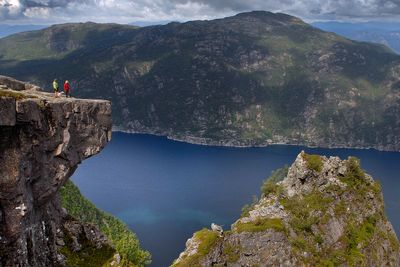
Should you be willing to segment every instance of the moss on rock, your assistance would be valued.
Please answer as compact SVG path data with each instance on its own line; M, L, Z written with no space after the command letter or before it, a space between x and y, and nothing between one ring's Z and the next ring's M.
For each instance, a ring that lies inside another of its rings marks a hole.
M321 172L323 166L323 162L321 156L317 155L314 155L303 153L303 158L307 163L307 168L311 170L313 170L317 172Z
M177 261L171 266L176 267L192 267L201 266L200 262L202 258L209 253L211 249L215 246L218 241L219 237L218 233L207 229L202 229L194 234L193 238L194 242L198 243L197 252L191 255L183 257L180 261Z
M260 218L254 221L244 223L240 222L236 223L234 228L238 233L245 232L260 232L265 231L270 229L281 232L286 232L286 229L282 219L278 218Z

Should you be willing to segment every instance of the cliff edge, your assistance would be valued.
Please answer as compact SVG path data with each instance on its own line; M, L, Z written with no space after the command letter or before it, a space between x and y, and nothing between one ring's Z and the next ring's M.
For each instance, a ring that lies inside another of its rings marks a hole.
M52 94L41 92L38 87L0 75L0 266L45 266L66 265L66 256L59 251L73 251L78 253L82 248L101 251L104 256L113 255L114 250L105 236L93 225L81 223L67 214L60 204L58 193L60 188L74 172L79 164L85 159L100 152L111 138L111 105L109 101L66 98L54 98Z
M329 158L301 152L291 167L278 170L262 186L263 195L259 201L245 208L240 219L233 224L230 230L221 235L217 232L206 229L197 232L186 244L186 249L172 265L176 267L189 266L384 266L400 266L400 245L391 223L387 220L384 210L384 203L380 185L361 169L359 161L355 158L344 160L334 157Z

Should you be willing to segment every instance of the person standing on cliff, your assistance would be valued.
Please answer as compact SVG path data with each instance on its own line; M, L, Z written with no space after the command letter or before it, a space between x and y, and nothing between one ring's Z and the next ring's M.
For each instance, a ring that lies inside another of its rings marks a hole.
M58 97L59 87L57 80L58 79L54 79L53 83L53 87L55 95L55 97Z
M71 97L70 94L70 85L68 80L66 80L64 84L64 91L65 93L67 98L70 97Z

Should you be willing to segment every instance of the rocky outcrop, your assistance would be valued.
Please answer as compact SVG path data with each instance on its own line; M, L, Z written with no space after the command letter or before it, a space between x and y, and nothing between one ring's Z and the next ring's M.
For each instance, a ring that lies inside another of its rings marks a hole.
M205 229L195 234L186 244L187 248L174 263L173 266L315 266L400 266L400 245L392 226L385 216L383 197L379 184L362 170L357 159L353 158L342 160L337 157L328 158L315 155L308 155L303 152L297 156L292 166L277 179L277 173L262 186L263 195L259 202L244 211L241 218L233 224L230 231L225 232L224 237L219 237L218 233Z
M46 266L65 265L65 256L59 250L70 244L72 251L79 252L83 242L95 248L112 248L105 237L93 226L83 224L68 216L59 203L58 190L75 171L79 163L102 150L111 138L111 105L109 101L66 98L56 98L51 94L41 92L40 88L5 77L0 77L0 266Z

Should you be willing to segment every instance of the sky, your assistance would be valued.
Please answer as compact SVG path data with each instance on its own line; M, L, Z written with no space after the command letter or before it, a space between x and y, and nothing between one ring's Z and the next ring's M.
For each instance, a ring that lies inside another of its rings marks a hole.
M87 21L102 22L129 23L135 22L144 24L171 21L184 21L202 19L211 19L224 17L242 12L256 10L263 10L286 13L297 16L309 22L325 20L346 21L400 21L400 0L280 0L276 1L266 0L0 0L0 24L49 24L71 22L83 22Z

